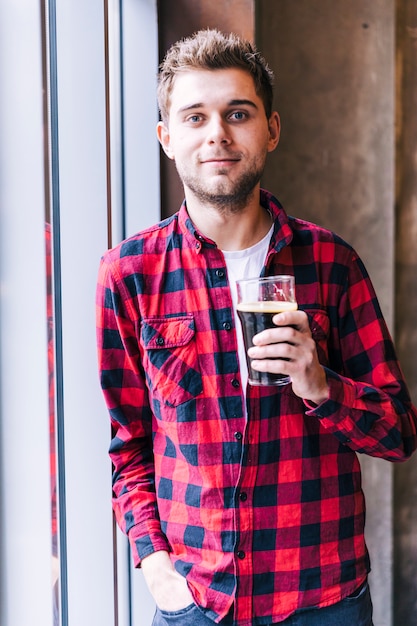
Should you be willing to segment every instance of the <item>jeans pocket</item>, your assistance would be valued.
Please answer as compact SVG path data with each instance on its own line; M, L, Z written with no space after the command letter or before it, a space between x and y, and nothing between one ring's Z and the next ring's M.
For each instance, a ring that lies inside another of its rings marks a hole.
M372 616L373 612L373 608L372 603L369 586L366 580L358 589L340 603L344 608L344 614L347 619L346 624L350 623L359 626L373 626Z
M366 580L351 595L332 605L322 608L309 609L297 611L291 624L298 626L337 626L373 626L372 615L372 604L369 587Z
M368 583L366 579L354 592L345 598L345 601L353 601L353 602L360 599L367 593L368 589Z
M203 612L193 603L184 608L177 611L164 611L157 608L152 625L153 626L214 626L214 622L205 616Z

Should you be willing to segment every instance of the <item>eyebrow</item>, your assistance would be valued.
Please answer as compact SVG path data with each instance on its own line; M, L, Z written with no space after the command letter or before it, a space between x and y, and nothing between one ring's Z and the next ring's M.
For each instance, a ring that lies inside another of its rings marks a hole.
M256 109L258 108L256 104L252 101L247 99L236 99L229 102L229 106L248 106L252 107Z
M227 103L227 106L249 106L255 109L259 107L252 101L248 99L233 99ZM196 102L182 107L178 109L178 113L180 113L195 109L202 108L206 105L202 102Z

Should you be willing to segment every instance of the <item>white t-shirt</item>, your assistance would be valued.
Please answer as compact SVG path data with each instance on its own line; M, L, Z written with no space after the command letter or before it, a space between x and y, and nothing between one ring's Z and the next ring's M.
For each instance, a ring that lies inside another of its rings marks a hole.
M247 385L248 373L245 348L244 350L243 335L240 320L237 313L237 292L236 281L247 278L259 277L264 264L273 230L273 225L264 238L249 248L243 250L233 251L222 251L225 258L228 275L232 296L236 329L238 342L238 354L244 394Z

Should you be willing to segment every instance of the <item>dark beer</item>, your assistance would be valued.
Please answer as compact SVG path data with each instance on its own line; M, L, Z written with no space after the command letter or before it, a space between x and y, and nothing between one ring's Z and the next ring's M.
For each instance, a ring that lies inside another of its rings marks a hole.
M254 335L266 329L277 327L272 321L273 316L284 311L297 310L297 305L295 302L265 301L250 303L238 303L237 310L242 325L243 335L246 350L253 345L252 339ZM251 360L246 353L250 385L280 385L289 383L289 377L284 374L275 374L267 372L259 372L251 368Z

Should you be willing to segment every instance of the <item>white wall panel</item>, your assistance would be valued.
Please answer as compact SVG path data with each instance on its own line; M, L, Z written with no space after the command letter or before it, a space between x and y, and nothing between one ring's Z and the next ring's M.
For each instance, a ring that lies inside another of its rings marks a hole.
M45 92L49 100L52 191L52 223L55 236L56 318L58 357L56 364L58 400L61 518L61 573L63 605L59 626L150 626L154 607L140 571L132 571L126 540L118 530L118 585L114 584L113 518L111 508L111 464L107 453L110 440L110 424L98 381L95 333L95 289L99 260L108 244L108 193L106 139L110 139L111 186L113 243L159 219L159 150L154 129L156 122L157 22L155 0L109 2L110 57L106 61L105 17L106 3L101 0L44 0L51 35L48 67L51 90L44 90L42 71L42 3L29 0L4 0L0 5L0 395L0 626L39 624L52 626L51 531L45 253L45 173L49 173L45 150L42 100ZM110 135L106 135L106 66L110 71Z
M27 0L4 0L0 4L0 408L0 623L4 626L36 624L52 625L51 536L47 346L45 258L45 209L43 175L42 76L40 18L40 4Z
M114 623L113 594L113 568L111 490L110 484L111 468L107 453L110 429L98 382L95 334L95 288L99 259L107 244L106 145L104 48L104 6L101 0L63 2L58 0L56 5L59 153L59 198L61 255L63 392L65 451L68 606L68 621L71 626L88 626L95 624L110 626Z

